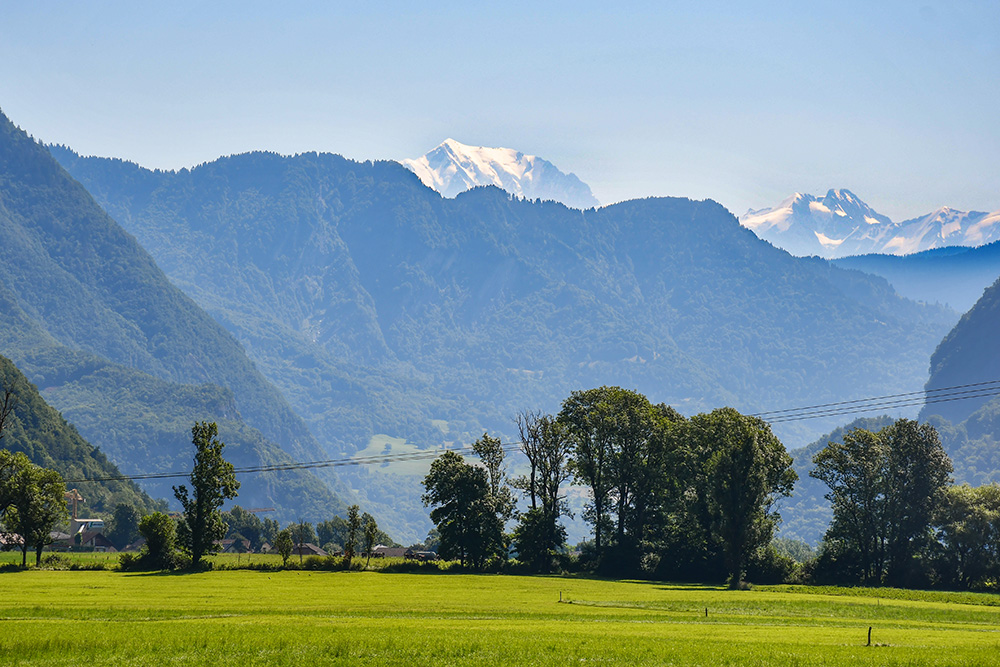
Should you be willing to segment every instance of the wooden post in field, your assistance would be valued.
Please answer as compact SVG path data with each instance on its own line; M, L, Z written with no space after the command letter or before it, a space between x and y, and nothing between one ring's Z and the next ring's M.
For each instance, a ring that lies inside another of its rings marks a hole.
M562 603L563 601L562 595L562 591L560 589L559 594L559 602Z
M867 646L871 646L871 639L872 627L870 626L868 630L868 641Z
M708 615L708 610L706 606L705 611L705 616L707 619Z

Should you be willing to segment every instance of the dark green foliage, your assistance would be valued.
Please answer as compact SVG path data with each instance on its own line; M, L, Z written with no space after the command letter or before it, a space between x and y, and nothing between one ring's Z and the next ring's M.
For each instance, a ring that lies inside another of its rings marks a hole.
M51 542L50 532L68 517L64 483L58 472L35 465L21 454L12 454L6 450L0 450L0 520L7 531L21 536L22 567L26 566L26 560L29 549L34 548L36 555L36 566L40 566L42 550Z
M826 547L817 566L817 576L876 585L912 586L925 580L929 569L933 520L942 500L953 468L932 426L901 418L875 433L860 428L847 433L841 443L832 442L814 456L815 467L810 475L823 481L830 489L827 497L833 505L833 519L824 539Z
M186 428L193 420L209 418L230 424L223 430L234 446L246 442L246 456L258 464L283 457L316 460L322 453L307 429L272 385L259 373L229 333L171 283L146 252L94 202L90 195L57 164L48 152L0 115L0 353L9 356L55 407L70 412L84 436L112 457L127 472L166 472L176 469ZM283 473L295 486L308 487L324 495L324 512L337 501L324 484L307 472ZM247 480L260 496L270 493L269 480ZM137 506L142 502L117 498ZM104 503L108 512L116 503Z
M728 571L730 588L738 587L741 583L751 556L770 543L774 529L780 517L774 510L774 504L779 496L790 494L797 477L791 466L792 460L781 443L772 433L767 423L758 418L745 416L730 408L722 408L707 414L695 415L689 422L689 433L699 458L703 462L709 513L712 518L713 532L722 542Z
M140 519L138 530L146 542L138 555L126 553L121 555L120 566L122 570L167 570L176 568L182 563L176 549L176 528L174 520L162 512L154 512Z
M358 505L353 505L348 508L347 527L346 538L343 544L344 550L344 556L348 569L355 554L362 527L360 515L360 509Z
M367 512L362 515L361 520L363 531L363 550L367 556L366 567L370 564L373 550L377 543L378 533L378 526L376 520Z
M248 540L253 551L258 551L265 541L274 538L267 536L264 522L254 513L246 510L235 504L230 511L222 513L222 517L227 526L225 538L235 539L236 534Z
M1000 485L992 484L974 488L968 485L954 486L947 489L935 517L940 543L937 559L936 570L944 585L955 588L968 589L995 587L1000 583Z
M283 566L286 566L294 547L294 542L290 529L287 528L282 530L276 535L274 543L274 549L278 552L282 559Z
M859 418L828 433L807 446L790 452L793 459L793 468L799 477L791 496L779 500L778 507L782 514L783 520L780 529L780 537L801 540L813 546L819 544L831 521L833 515L829 500L825 496L829 489L822 481L810 475L814 467L813 457L830 442L843 443L844 436L851 431L858 429L877 431L894 422L894 418L887 416Z
M426 492L423 497L424 504L433 508L429 514L440 534L440 555L446 559L458 559L463 566L468 565L481 570L490 559L499 555L506 559L506 553L499 552L503 545L503 523L497 515L491 498L489 477L484 469L466 463L458 453L448 451L433 461L424 482Z
M512 481L514 488L520 489L530 500L529 509L521 515L513 537L519 560L538 572L550 572L553 568L557 552L563 547L566 539L566 530L559 522L560 517L569 513L568 506L559 488L572 476L568 460L574 446L566 425L549 415L525 412L518 415L517 422L520 439L520 449L528 461L529 473Z
M97 516L109 516L117 503L127 503L147 512L154 507L153 501L132 482L121 480L98 482L77 481L86 478L119 477L121 473L100 450L92 446L80 436L76 429L43 399L36 389L7 358L0 356L0 389L9 388L15 398L13 410L7 419L0 446L11 451L24 453L33 464L59 472L66 479L73 480L72 487L77 488L87 503L88 513Z
M356 163L337 156L311 153L290 157L259 153L234 156L180 172L152 172L122 161L80 157L60 147L50 149L130 233L134 233L176 283L246 345L258 367L275 382L335 456L354 453L380 432L426 447L509 428L509 416L528 404L551 410L573 387L619 384L682 407L688 413L733 403L748 411L907 391L924 381L927 355L954 320L952 311L905 302L883 280L836 268L821 260L795 258L760 241L717 203L654 198L580 212L555 203L519 201L494 188L478 188L449 201L428 189L397 163ZM422 509L412 502L417 481L361 469L348 472L364 503L388 515L406 513L406 530L392 532L416 538ZM782 437L805 442L836 423L821 420L783 425ZM430 421L447 420L447 435Z
M631 572L637 567L643 533L650 519L651 505L661 481L660 472L668 461L659 421L663 418L644 396L636 392L608 386L575 392L564 402L559 417L574 445L572 465L576 482L590 488L592 500L584 515L595 528L595 544L599 559L614 562L614 567ZM613 546L614 553L609 557L607 550Z
M140 536L139 526L142 516L138 509L119 502L114 511L109 530L104 534L119 551L136 540Z
M233 464L223 458L224 443L217 439L218 429L216 423L198 422L192 428L192 442L195 448L194 465L190 476L191 490L184 485L174 488L174 494L184 509L184 517L178 528L178 540L182 550L191 557L193 567L198 567L203 556L214 553L216 548L215 541L223 539L226 533L226 524L223 520L219 509L225 501L236 497L240 484L236 479Z

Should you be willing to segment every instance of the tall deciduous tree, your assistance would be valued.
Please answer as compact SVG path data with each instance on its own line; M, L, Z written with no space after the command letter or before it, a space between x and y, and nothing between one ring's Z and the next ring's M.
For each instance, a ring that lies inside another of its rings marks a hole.
M366 569L370 563L372 552L376 544L378 533L378 526L376 521L373 516L366 512L362 516L361 521L363 526L364 538L364 548L367 558Z
M938 537L943 547L940 555L938 572L943 576L944 584L965 589L982 587L1000 582L1000 485L995 483L973 488L967 484L947 488L934 521L939 526Z
M617 549L619 566L628 569L636 565L643 533L648 519L655 481L661 465L662 449L657 428L658 412L642 394L617 387L605 387L572 393L564 403L558 419L566 426L574 442L573 465L576 481L591 487L592 503L585 515L594 526L598 557L603 558L610 537Z
M932 519L951 480L953 465L943 448L936 430L933 426L908 419L901 419L879 431L888 455L886 482L886 507L888 531L887 544L887 583L899 586L908 585L917 565L914 561L919 552L927 548L932 537Z
M347 530L344 546L344 556L348 568L350 568L353 558L355 554L362 528L359 506L355 504L348 507Z
M213 422L197 422L192 429L192 440L196 450L193 469L190 477L191 491L184 485L172 487L176 497L184 509L184 518L177 530L181 547L191 558L193 567L197 567L204 555L214 553L216 541L225 537L226 527L219 510L224 501L236 497L240 484L234 475L234 466L223 458L224 443L217 439L217 425Z
M475 568L482 568L490 557L496 554L490 546L502 543L502 525L494 511L490 496L490 483L487 472L484 468L467 464L458 453L448 451L433 461L423 483L425 488L423 499L424 504L433 508L429 515L440 533L440 554L447 559L456 559Z
M704 463L708 497L716 531L723 543L730 587L738 587L742 581L750 555L770 542L774 529L780 517L773 509L779 495L790 495L797 475L791 468L792 460L781 443L772 433L768 424L761 419L742 415L732 408L721 408L707 414L697 415L690 420L690 434L697 442Z
M565 541L566 531L558 522L560 516L569 512L560 490L561 486L571 475L567 464L572 445L566 426L551 416L537 413L525 412L517 416L517 424L521 439L520 448L530 462L530 474L516 479L513 484L530 498L529 510L521 515L514 536L519 558L537 571L547 572L552 569L554 557Z
M826 497L832 503L833 519L825 537L829 545L840 545L841 555L857 565L862 582L868 585L879 585L884 571L887 537L885 499L887 457L883 440L876 434L864 429L855 429L845 434L842 443L831 442L813 457L814 467L810 475L826 483L830 490Z
M948 484L952 466L933 427L910 420L900 419L876 433L857 428L845 435L843 444L831 442L814 457L815 468L810 474L826 483L830 489L827 497L832 503L834 516L825 538L833 552L849 565L855 562L859 577L867 584L905 584L914 573L916 557L929 547L933 517Z

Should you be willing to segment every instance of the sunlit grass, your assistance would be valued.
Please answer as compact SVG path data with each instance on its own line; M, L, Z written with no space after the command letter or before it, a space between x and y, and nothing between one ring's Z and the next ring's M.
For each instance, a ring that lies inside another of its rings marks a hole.
M118 664L216 664L228 661L255 664L349 663L380 664L672 664L797 665L801 664L942 665L1000 664L1000 610L993 595L933 594L887 591L885 597L808 587L730 591L716 587L578 578L303 571L281 572L221 571L193 574L33 571L0 573L0 661L63 664L110 662ZM865 646L870 625L875 646Z

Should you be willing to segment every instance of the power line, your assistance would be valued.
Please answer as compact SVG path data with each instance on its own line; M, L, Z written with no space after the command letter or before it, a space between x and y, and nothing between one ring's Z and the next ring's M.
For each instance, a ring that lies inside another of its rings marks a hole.
M895 409L962 400L1000 396L1000 379L982 382L958 385L929 390L910 392L754 413L748 415L759 417L772 424L784 423L812 419ZM389 454L264 465L238 467L233 470L237 474L263 473L415 461L435 458L444 452L471 453L474 448L470 445L447 448L438 448L395 454ZM152 480L189 477L190 471L135 474L65 480L66 485L89 482ZM513 452L523 443L515 441L500 444L505 452Z

